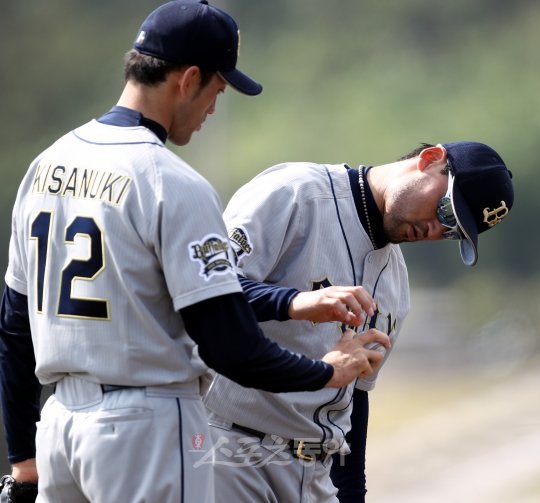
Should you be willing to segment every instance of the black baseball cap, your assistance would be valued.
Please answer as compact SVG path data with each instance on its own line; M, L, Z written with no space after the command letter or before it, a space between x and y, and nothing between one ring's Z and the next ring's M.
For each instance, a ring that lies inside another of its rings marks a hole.
M142 24L135 41L133 47L141 53L181 65L186 64L197 66L204 70L216 71L236 90L247 95L256 95L262 92L262 86L236 68L240 36L238 26L231 16L219 8L209 5L207 0L174 0L162 5L149 14Z
M441 145L446 149L448 164L454 180L451 196L453 210L461 236L460 243L460 251L463 262L469 266L475 265L478 258L478 234L490 229L500 222L508 213L513 205L514 195L511 173L498 153L490 147L482 143L467 141L460 141Z

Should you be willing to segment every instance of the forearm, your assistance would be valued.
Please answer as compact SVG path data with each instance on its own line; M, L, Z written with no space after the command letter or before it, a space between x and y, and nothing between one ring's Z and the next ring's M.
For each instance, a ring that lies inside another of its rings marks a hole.
M255 281L239 275L239 280L242 286L244 293L249 304L253 310L257 319L260 322L271 320L284 321L290 319L289 312L289 307L291 300L300 292L293 288L288 288Z
M337 321L353 326L360 326L365 319L365 315L374 316L376 306L370 294L360 286L332 286L311 291L300 291L294 288L288 288L256 281L240 276L239 277L245 295L259 322L271 320L283 321L291 319L300 320L306 320L319 323Z
M231 294L207 300L181 310L187 331L199 346L199 353L207 365L220 373L244 386L275 392L298 391L309 391L319 389L325 386L333 375L333 369L331 365L287 351L264 336L243 294Z
M27 301L25 296L6 288L2 301L0 321L0 396L6 441L8 449L8 460L13 464L35 457L35 441L36 423L39 419L41 386L35 375L35 360L27 313Z

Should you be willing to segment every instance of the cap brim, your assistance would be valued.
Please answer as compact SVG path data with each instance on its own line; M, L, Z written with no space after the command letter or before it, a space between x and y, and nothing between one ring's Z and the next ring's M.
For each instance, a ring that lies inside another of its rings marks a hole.
M218 72L227 83L237 91L246 95L253 96L257 95L261 93L263 89L262 85L252 79L240 71L236 69L229 71L220 71Z
M476 224L473 216L461 191L454 181L452 192L452 205L459 229L462 236L460 242L460 252L463 263L468 266L474 266L478 259L478 253L477 249L478 239L478 234Z

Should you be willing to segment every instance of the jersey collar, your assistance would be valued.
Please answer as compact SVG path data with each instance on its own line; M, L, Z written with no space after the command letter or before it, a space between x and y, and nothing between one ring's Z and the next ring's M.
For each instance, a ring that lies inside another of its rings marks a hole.
M121 106L115 106L97 120L99 122L105 124L124 127L144 126L150 130L164 143L167 141L167 131L162 125L151 119L144 117L140 112Z
M389 242L383 230L383 221L382 216L376 205L372 192L366 177L364 183L366 202L375 242L376 248L378 249L386 246ZM367 230L367 223L363 208L363 203L358 181L358 177L361 176L358 169L351 168L345 164L349 178L352 193L358 215L363 227Z

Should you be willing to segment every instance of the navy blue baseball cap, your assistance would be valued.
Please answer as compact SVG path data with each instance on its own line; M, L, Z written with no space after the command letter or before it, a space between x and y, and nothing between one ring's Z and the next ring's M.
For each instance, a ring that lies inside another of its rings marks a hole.
M262 86L236 68L239 49L240 34L237 24L231 16L219 8L209 5L207 0L173 0L158 7L143 21L133 46L138 52L181 65L185 64L198 66L203 70L216 71L236 90L247 95L256 95L262 92Z
M441 145L446 149L448 164L454 179L451 196L453 210L460 233L460 251L463 262L467 265L471 266L476 264L478 257L478 234L490 229L502 221L511 209L514 199L514 194L511 173L498 153L490 147L482 143L467 141L460 141Z

